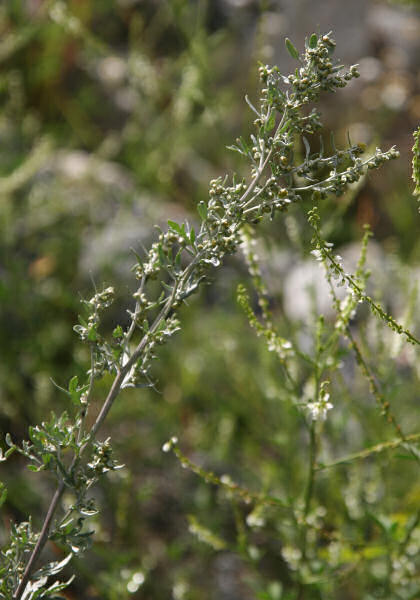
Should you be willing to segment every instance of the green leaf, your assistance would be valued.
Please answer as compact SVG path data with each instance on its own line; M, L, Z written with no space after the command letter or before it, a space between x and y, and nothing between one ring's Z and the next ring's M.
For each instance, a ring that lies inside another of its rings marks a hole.
M309 47L313 49L314 48L316 47L318 40L318 38L316 34L314 33L310 36L309 43Z
M78 382L78 378L76 374L75 376L72 377L69 383L68 390L71 396L73 396L77 391Z
M191 228L190 237L190 241L193 246L196 238L196 236L194 228Z
M173 287L165 282L163 281L159 282L161 283L162 287L170 293L172 293L173 289Z
M207 213L207 208L206 204L202 201L197 205L197 210L202 220L202 221L206 220L208 212Z
M273 111L271 114L264 127L264 131L267 133L273 130L276 120L275 112Z
M92 342L97 340L97 335L96 326L94 326L89 329L89 330L87 338L88 341L92 341Z
M119 325L113 330L113 334L112 334L114 338L118 338L122 337L124 332L123 331L122 327Z
M162 319L157 328L156 331L157 332L163 331L166 327L167 324L165 319Z
M238 143L244 152L244 154L248 154L250 150L250 149L245 139L241 137L240 136L237 140Z
M291 57L295 59L299 59L299 54L297 50L289 38L286 38L285 40L285 44L286 48L291 56Z
M164 265L166 261L165 258L166 258L162 247L162 244L159 244L158 247L158 252L161 265Z
M171 220L168 220L167 222L170 228L174 230L176 233L181 234L183 233L179 224Z
M27 466L28 470L29 470L33 472L38 472L44 469L44 465L42 465L38 467L34 465L29 465Z
M53 455L49 453L47 454L43 454L42 456L42 460L45 465L48 465L51 460L53 457Z
M87 322L83 317L84 316L78 315L78 319L80 324L85 328L89 327Z
M248 105L255 114L259 117L261 116L257 109L255 107L251 102L248 96L246 95L245 94L245 99Z
M244 155L244 152L240 148L235 145L231 145L226 147L229 151L230 150L237 152L242 155Z
M42 576L48 576L55 575L62 571L65 566L69 563L73 556L71 553L61 561L57 561L51 562L47 564L37 571L34 578L38 578Z
M291 119L287 119L283 126L281 128L279 132L279 134L285 132L289 127L292 122L292 120Z
M14 445L5 452L4 457L5 461L16 449L16 446Z

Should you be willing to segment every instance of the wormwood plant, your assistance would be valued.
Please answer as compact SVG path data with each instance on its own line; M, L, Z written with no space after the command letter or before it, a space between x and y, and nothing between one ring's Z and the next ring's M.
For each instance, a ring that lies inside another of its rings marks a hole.
M87 520L98 511L90 490L103 474L121 468L113 456L110 439L100 440L100 430L112 406L122 390L131 387L140 388L154 385L151 368L159 347L179 330L178 309L209 279L214 268L220 267L226 255L235 253L243 242L253 236L251 227L267 216L273 219L292 205L310 206L308 221L313 230L313 253L326 269L328 281L335 277L349 291L345 301L334 300L338 315L336 329L326 343L322 318L316 334L316 359L312 359L275 333L256 262L251 251L247 255L262 310L262 322L257 320L243 287L238 296L252 324L278 355L287 377L289 389L299 396L300 389L293 373L288 370L287 359L292 353L308 361L314 369L314 393L300 408L308 417L310 436L310 465L303 505L294 515L299 542L299 557L291 550L289 559L303 562L297 579L299 599L313 574L308 566L311 539L309 521L315 474L323 466L317 462L317 425L326 418L332 406L329 395L329 382L324 373L329 350L343 334L349 337L357 358L387 419L394 423L400 441L417 457L416 448L401 430L380 393L349 328L349 322L358 303L366 303L374 314L411 344L420 344L414 334L400 324L366 293L364 263L366 236L358 269L354 275L347 273L330 245L322 236L317 207L329 194L340 195L367 172L398 156L394 148L384 152L379 149L363 158L366 146L350 143L346 149L337 149L332 141L332 154L324 150L321 135L319 150L314 151L306 136L321 131L320 113L313 107L322 92L333 93L359 75L356 64L348 69L331 61L335 43L330 34L320 36L313 34L307 41L301 57L289 39L285 46L298 65L294 74L283 76L276 67L260 65L259 74L263 86L259 107L246 100L255 115L255 133L247 140L240 138L232 148L249 162L250 172L248 179L221 177L210 182L209 198L198 203L198 226L170 221L144 256L138 256L133 271L138 281L127 326L116 325L110 339L101 334L102 313L113 303L114 289L110 286L84 302L84 312L74 329L90 351L90 364L84 379L74 376L63 391L69 398L70 410L29 429L29 440L18 444L8 434L5 440L8 448L0 458L5 461L14 451L22 454L29 462L29 469L36 472L47 471L56 481L56 488L39 531L33 529L32 520L10 525L10 542L1 549L0 598L11 600L60 597L60 593L71 581L62 582L54 579L73 557L86 551L93 539ZM228 492L255 504L254 522L258 521L258 509L268 503L287 507L287 503L265 494L254 493L204 471L183 457L175 438L163 446L165 451L174 448L181 460L209 481L222 485ZM112 374L112 384L92 425L88 427L86 421L96 382L107 374ZM42 552L50 539L63 549L63 560L54 562L43 561ZM73 501L64 508L62 501L64 491ZM6 500L7 490L2 486L1 503ZM302 142L305 151L302 159L300 149ZM327 363L330 371L338 365Z

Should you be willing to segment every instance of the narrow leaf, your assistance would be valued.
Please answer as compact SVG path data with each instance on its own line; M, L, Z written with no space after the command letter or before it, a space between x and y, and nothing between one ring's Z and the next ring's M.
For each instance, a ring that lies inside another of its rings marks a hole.
M55 575L62 571L65 566L69 563L73 556L70 552L62 561L57 561L51 562L47 564L36 572L34 576L37 579L43 576L48 576Z
M267 133L273 130L273 127L274 129L276 119L275 118L275 114L273 110L264 127L265 132Z
M237 140L238 143L244 152L247 153L251 150L250 149L246 141L241 137L240 136Z
M201 201L197 206L197 210L199 214L199 215L203 221L206 220L207 216L207 207L205 203Z
M50 380L53 385L59 390L61 391L59 392L63 392L68 396L70 396L69 392L56 383L52 377L50 377ZM77 326L78 325L74 326L77 327Z
M248 105L255 114L259 117L260 117L260 114L255 107L251 102L249 99L248 95L245 95L245 101L246 101Z
M181 228L179 224L171 220L168 220L167 222L171 229L172 229L176 232L180 234L181 234Z
M225 147L229 150L233 150L231 151L237 152L242 155L244 155L244 152L238 147L234 145L232 145Z
M166 261L165 259L165 255L162 246L162 244L159 244L158 247L158 252L161 265L164 265Z
M16 446L13 446L7 450L4 455L4 460L5 460L16 450Z
M118 338L122 337L124 333L122 328L121 325L116 325L118 326L114 329L112 334L114 338Z
M285 46L292 58L297 59L299 58L299 54L297 50L289 38L286 38L285 41Z
M280 130L279 133L282 133L286 131L289 127L292 121L290 120L292 119L287 119L286 121Z
M77 375L76 375L71 378L69 383L68 390L71 396L77 392L78 381L78 379Z

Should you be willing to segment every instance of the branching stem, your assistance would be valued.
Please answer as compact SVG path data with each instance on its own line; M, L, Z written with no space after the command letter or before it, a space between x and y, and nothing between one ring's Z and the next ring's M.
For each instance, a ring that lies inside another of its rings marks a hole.
M80 449L77 460L79 460L87 446L92 443L106 418L114 402L121 390L125 377L136 363L147 345L149 335L155 332L170 313L176 300L177 292L181 290L204 255L204 250L196 254L174 285L164 305L151 326L149 332L145 333L141 340L127 361L117 372L107 396L96 419L89 432L88 439ZM20 600L35 566L36 561L47 543L52 520L58 508L65 486L64 480L60 480L47 511L37 543L29 558L22 578L13 596L13 600ZM241 199L242 203L251 194L263 173L273 150L270 150L260 169L248 187ZM126 336L126 343L130 340L134 332L140 304L136 302L134 315ZM88 395L90 399L93 387L94 372L91 373ZM138 292L142 293L145 283L145 276L142 277ZM70 468L71 470L76 463L76 456Z

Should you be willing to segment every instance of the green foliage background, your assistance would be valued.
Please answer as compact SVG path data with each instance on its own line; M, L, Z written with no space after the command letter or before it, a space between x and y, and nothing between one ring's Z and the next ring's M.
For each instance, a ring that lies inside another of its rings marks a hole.
M24 438L28 426L65 406L51 379L62 385L86 367L88 358L72 330L80 309L80 298L89 297L95 285L114 284L119 296L108 326L124 319L125 302L133 285L130 253L153 240L153 224L194 217L196 204L207 195L208 179L243 166L224 148L249 130L252 119L243 96L257 97L257 60L265 61L271 43L274 61L287 72L290 59L276 49L277 37L294 36L294 30L272 34L266 23L288 12L281 2L189 2L185 0L127 2L110 0L77 2L7 0L0 8L0 305L0 429ZM222 491L203 482L160 450L169 436L178 435L184 452L205 468L230 477L255 491L274 492L287 482L292 494L303 487L306 473L306 440L296 409L283 400L278 362L252 332L234 297L237 283L247 281L246 267L240 257L231 258L212 285L182 310L183 330L162 352L156 368L157 389L126 391L111 412L107 425L120 461L127 465L96 490L103 510L95 525L95 547L77 565L78 578L67 593L68 598L230 599L255 598L277 600L290 582L279 539L264 527L251 536L259 567L242 553L237 533L238 513L243 519L250 509L241 504L235 507ZM343 199L326 202L322 208L332 242L343 248L360 239L363 222L370 221L385 273L372 274L375 294L402 316L419 278L420 247L417 208L409 178L411 137L420 115L420 97L412 60L390 61L398 46L385 37L368 40L371 57L383 65L382 75L363 83L375 101L360 102L361 86L324 102L325 126L336 131L337 142L345 143L348 126L356 121L368 144L397 145L403 156ZM402 528L420 500L415 464L386 452L376 459L326 471L318 492L329 512L325 532L344 529L352 540L346 552L359 577L352 580L352 569L331 585L328 597L314 587L307 598L382 598L380 564L374 559L387 553L388 535L371 516L377 506L365 498L369 488L386 516ZM262 250L274 311L284 335L309 332L310 327L285 311L283 281L304 258L310 236L295 210L288 218L265 226ZM418 431L418 371L409 355L389 349L389 339L381 329L366 324L364 342L378 378L398 417L411 431ZM364 383L354 375L351 395L334 401L346 403L332 438L336 457L391 438ZM9 519L41 518L50 495L49 482L27 472L17 456L1 470L9 489L0 536L6 536ZM213 548L191 533L192 518L214 533ZM386 102L392 84L407 90L407 98L399 105ZM361 516L354 520L343 499L348 494L361 504ZM355 441L345 423L355 415L363 424ZM373 556L354 555L354 544L373 546ZM400 7L391 10L418 23L419 16ZM334 35L349 38L353 22ZM266 520L274 525L281 515L272 514ZM362 58L354 47L350 61ZM48 550L60 557L59 547Z

